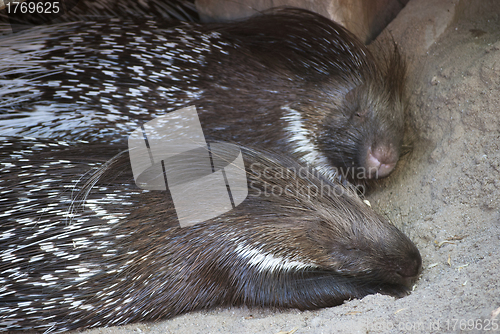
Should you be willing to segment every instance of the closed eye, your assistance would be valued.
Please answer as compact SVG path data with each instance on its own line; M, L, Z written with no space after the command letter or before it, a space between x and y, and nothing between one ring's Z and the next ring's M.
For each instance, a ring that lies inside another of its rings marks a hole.
M357 111L354 115L358 118L362 118L366 117L366 116L368 113L368 109L364 109L366 110Z

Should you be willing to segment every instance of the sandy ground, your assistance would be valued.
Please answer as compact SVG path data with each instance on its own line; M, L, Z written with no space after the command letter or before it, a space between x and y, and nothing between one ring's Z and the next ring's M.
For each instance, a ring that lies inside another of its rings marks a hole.
M395 173L381 183L369 199L376 210L384 214L410 236L422 253L424 271L410 296L397 300L389 296L375 295L347 302L342 306L314 311L300 312L296 310L280 311L234 308L192 313L163 322L93 330L84 333L262 333L271 334L297 329L296 333L443 333L456 332L473 333L480 332L480 325L490 332L500 332L500 151L500 11L493 9L494 1L477 1L484 6L473 13L459 10L465 1L442 1L435 9L426 7L430 1L412 0L391 25L395 38L405 46L413 67L411 109L416 136L412 153L403 157ZM416 19L420 27L411 26Z

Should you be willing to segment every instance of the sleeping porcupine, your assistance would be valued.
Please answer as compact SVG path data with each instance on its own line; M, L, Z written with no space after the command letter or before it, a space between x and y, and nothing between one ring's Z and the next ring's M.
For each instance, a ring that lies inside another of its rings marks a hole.
M417 249L405 235L362 202L355 192L337 182L333 182L285 157L242 147L248 181L249 195L239 206L221 216L193 226L180 228L168 192L140 190L134 183L127 151L107 161L122 149L118 146L80 142L72 143L49 139L26 139L6 138L0 142L1 174L0 235L0 330L26 330L56 332L80 328L118 325L139 321L152 321L190 311L218 306L239 305L286 308L313 309L341 304L345 300L379 292L396 296L404 296L421 269L421 258ZM322 190L321 195L311 196L313 188ZM200 166L191 164L186 169L195 170ZM280 195L269 189L283 189Z
M374 57L362 43L342 27L318 14L298 9L281 9L237 23L203 25L192 23L173 24L148 21L135 23L116 20L69 23L33 28L0 39L0 84L0 134L112 142L123 141L130 132L144 122L171 111L190 105L197 107L205 133L209 138L291 153L296 157L331 176L344 174L352 182L386 176L393 170L399 158L403 139L405 111L405 64L396 47L384 56Z

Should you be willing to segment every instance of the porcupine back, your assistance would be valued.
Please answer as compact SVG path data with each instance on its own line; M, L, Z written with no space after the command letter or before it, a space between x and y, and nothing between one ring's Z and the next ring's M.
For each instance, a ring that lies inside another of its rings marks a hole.
M197 106L206 135L212 138L289 152L331 175L338 174L338 167L351 179L384 177L392 171L399 157L404 132L405 86L405 65L396 47L387 51L388 55L376 58L351 34L335 23L319 15L304 10L284 9L240 22L222 25L202 25L186 23L171 28L152 21L136 23L117 21L75 23L50 26L5 37L1 41L3 57L9 59L0 71L0 77L8 81L0 96L0 133L54 138L116 141L125 140L127 134L144 122L179 108L191 105Z
M379 292L402 297L420 271L421 260L418 250L406 236L364 204L354 192L285 157L242 147L250 194L238 207L209 221L180 229L168 192L141 190L134 183L126 151L108 161L122 147L80 142L72 143L46 139L26 139L6 138L1 143L0 220L0 286L0 330L62 331L79 328L117 325L139 321L151 321L198 309L234 305L312 309L340 304L345 300ZM313 188L323 191L320 196L308 191Z

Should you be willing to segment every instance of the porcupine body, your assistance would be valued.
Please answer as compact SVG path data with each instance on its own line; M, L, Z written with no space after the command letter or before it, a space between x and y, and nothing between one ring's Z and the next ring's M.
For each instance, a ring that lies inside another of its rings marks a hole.
M138 321L152 321L199 309L231 305L309 309L338 305L348 299L378 292L398 296L403 296L419 273L421 260L418 250L405 235L363 203L355 192L283 156L242 148L247 173L249 194L243 203L225 214L197 225L180 228L168 192L141 190L134 184L127 152L106 161L121 150L115 146L82 142L71 143L56 140L4 138L1 143L0 214L0 330L64 331L79 328L118 325Z
M338 169L352 181L386 176L393 170L399 157L404 133L405 85L405 66L396 48L387 52L388 56L375 58L354 36L335 23L317 14L297 9L283 9L244 21L221 25L204 25L186 23L173 27L151 21L136 23L117 21L69 23L32 29L1 38L0 44L3 61L0 71L3 87L0 94L0 134L114 142L126 140L126 136L139 125L158 116L189 105L196 105L206 135L211 138L290 153L330 175L338 175ZM88 127L98 130L89 133Z

